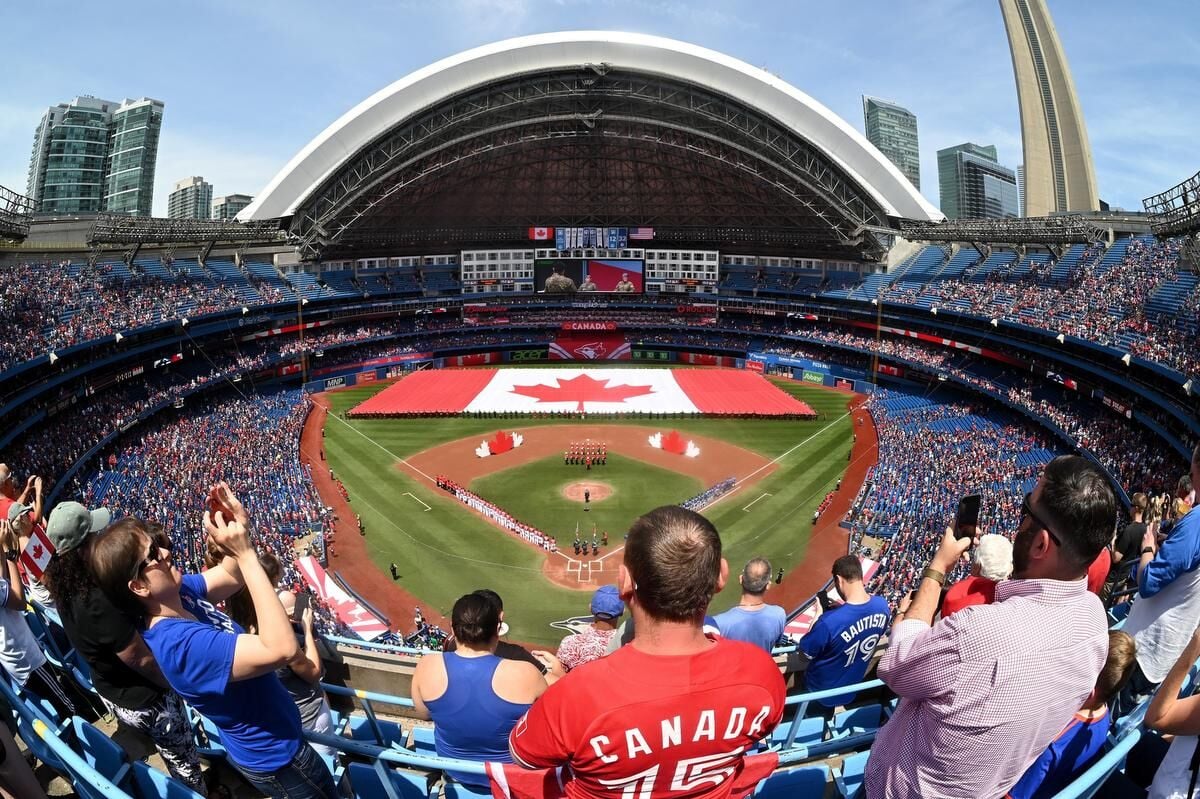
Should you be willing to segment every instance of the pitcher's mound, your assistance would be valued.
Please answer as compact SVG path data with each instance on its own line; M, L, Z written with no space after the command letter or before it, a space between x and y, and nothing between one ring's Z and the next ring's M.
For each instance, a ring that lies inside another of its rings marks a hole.
M590 502L602 501L612 495L613 489L608 483L593 481L582 481L569 484L563 487L562 494L566 499L582 503L585 496L585 490L589 492Z

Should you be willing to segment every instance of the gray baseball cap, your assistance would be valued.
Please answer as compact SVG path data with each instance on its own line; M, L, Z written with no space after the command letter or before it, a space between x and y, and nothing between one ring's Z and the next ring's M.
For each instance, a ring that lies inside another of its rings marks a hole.
M78 546L92 533L97 532L107 527L111 519L111 514L107 508L100 508L90 511L82 504L75 502L65 502L57 505L49 516L46 533L58 553L66 552Z
M8 506L7 519L11 522L15 522L21 515L31 511L33 507L14 501Z

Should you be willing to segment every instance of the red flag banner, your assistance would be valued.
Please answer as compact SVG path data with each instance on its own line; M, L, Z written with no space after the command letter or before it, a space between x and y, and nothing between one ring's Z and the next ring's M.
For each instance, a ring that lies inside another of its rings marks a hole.
M542 241L554 240L554 227L530 227L528 231L529 240Z

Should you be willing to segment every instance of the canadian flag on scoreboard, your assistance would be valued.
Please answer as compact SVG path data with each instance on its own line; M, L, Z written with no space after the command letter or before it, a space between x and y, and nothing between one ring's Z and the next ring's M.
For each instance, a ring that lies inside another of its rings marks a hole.
M27 573L35 579L40 580L52 556L55 552L55 548L47 537L42 525L38 524L31 528L29 542L21 556L21 563Z
M528 230L528 236L530 240L543 241L554 239L554 227L530 227Z

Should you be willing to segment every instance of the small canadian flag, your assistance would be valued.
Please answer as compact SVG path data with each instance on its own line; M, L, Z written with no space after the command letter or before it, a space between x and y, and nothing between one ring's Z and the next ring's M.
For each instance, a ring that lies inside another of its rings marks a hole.
M56 550L46 535L43 528L40 524L33 527L30 532L29 542L21 556L21 563L26 573L35 579L40 580L53 555Z
M529 240L544 241L554 239L554 228L550 227L529 227L528 232Z

